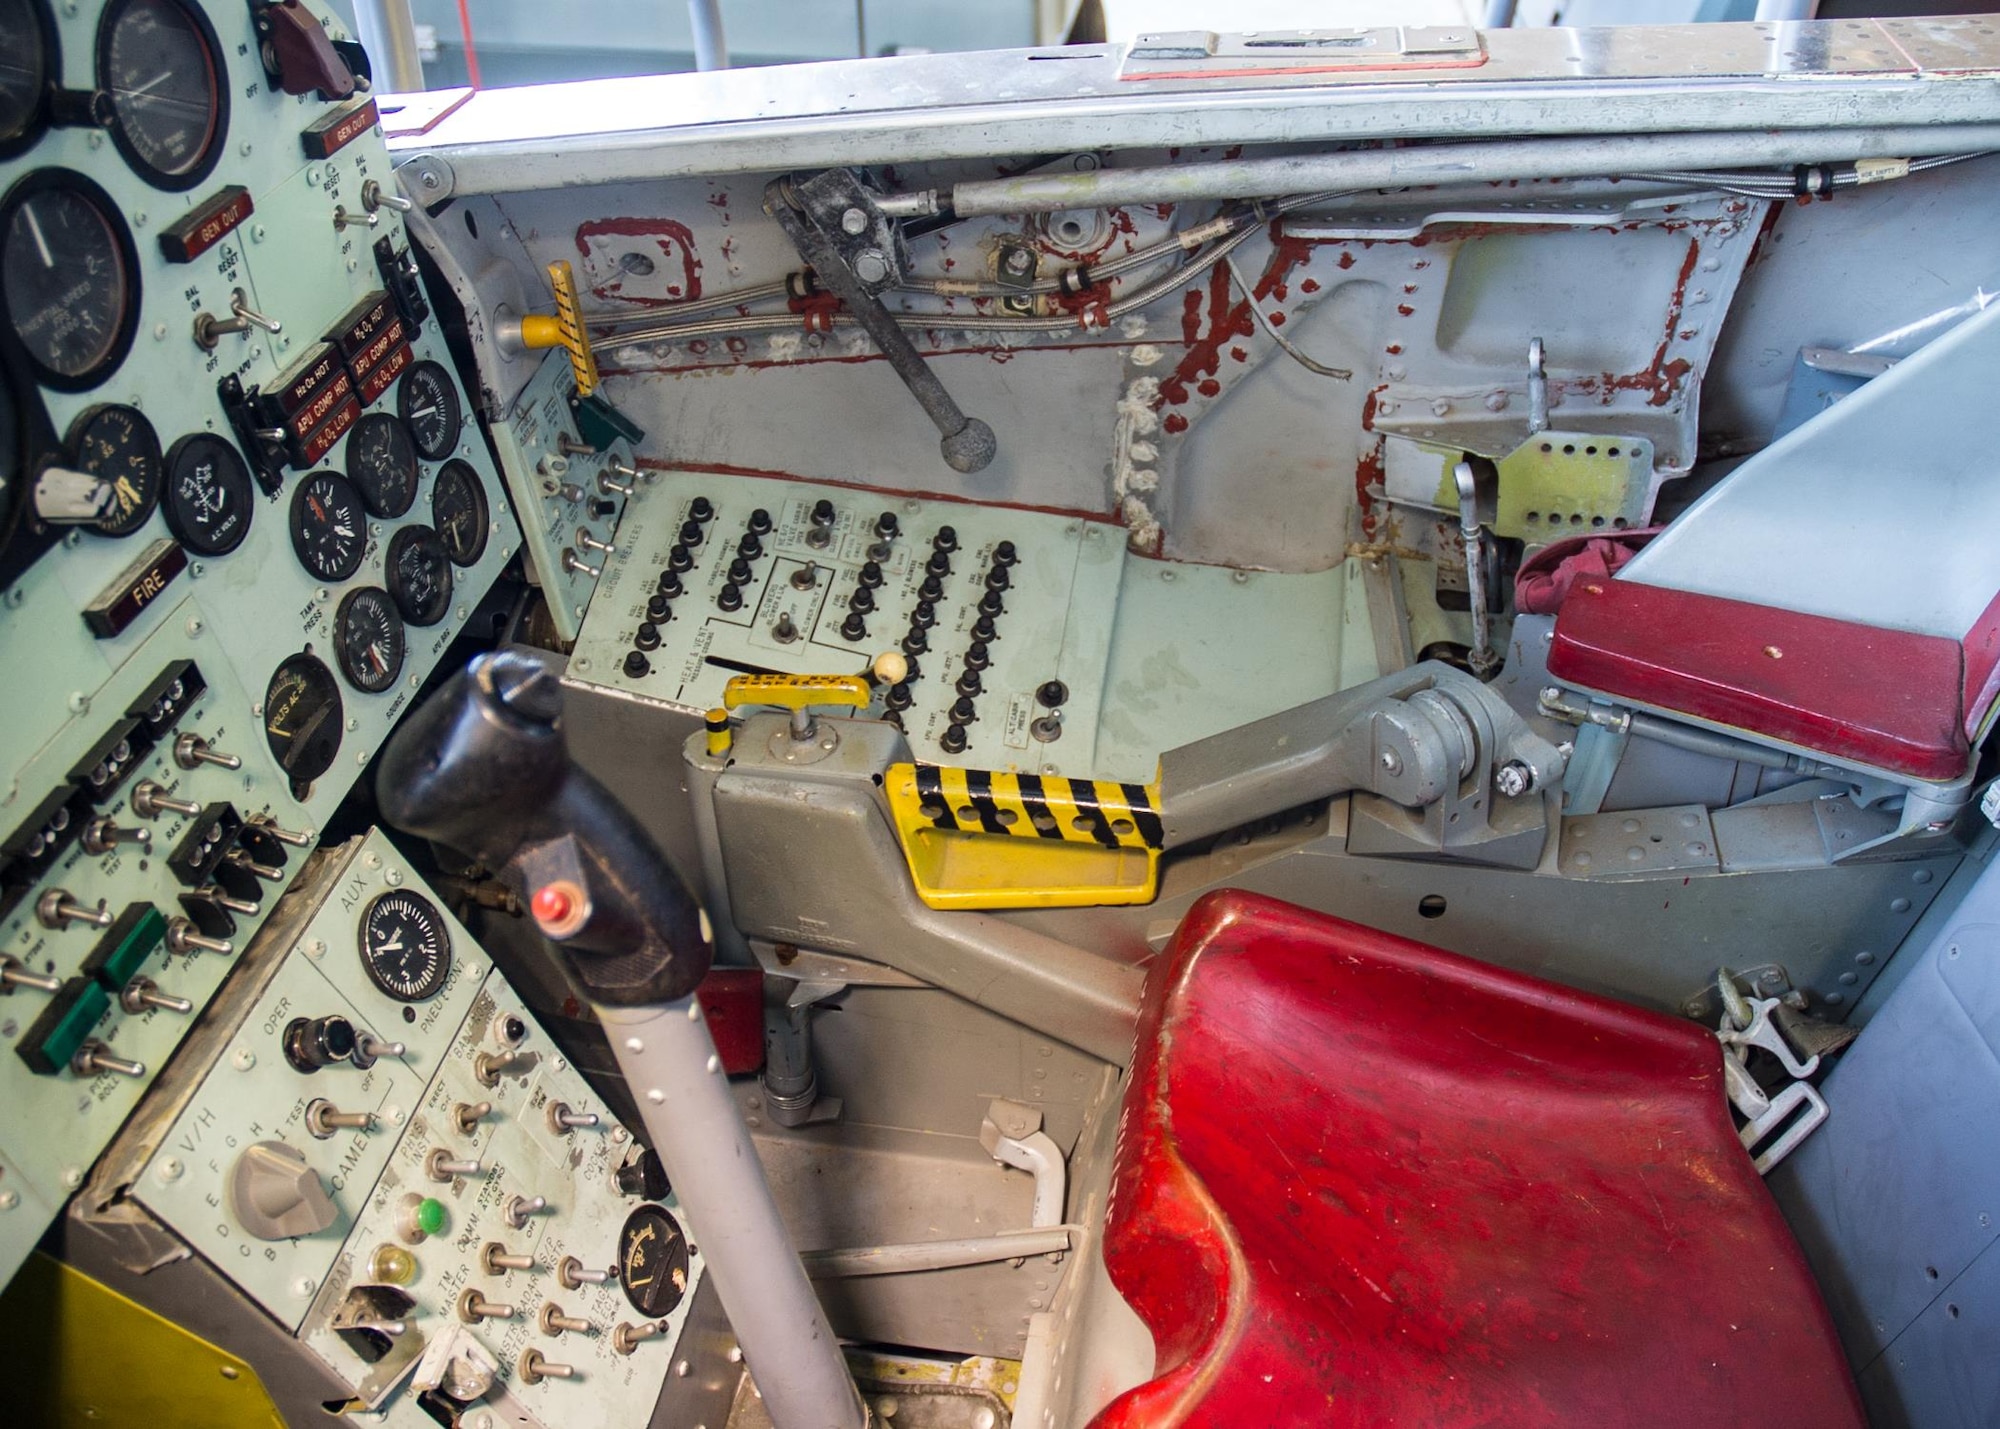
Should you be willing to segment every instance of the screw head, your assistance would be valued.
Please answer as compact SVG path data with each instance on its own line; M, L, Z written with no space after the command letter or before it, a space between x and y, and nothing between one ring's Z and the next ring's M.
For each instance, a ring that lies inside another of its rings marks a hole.
M1512 760L1502 765L1495 773L1495 787L1505 798L1517 798L1529 792L1534 787L1534 774L1532 769L1522 761Z
M870 249L859 254L854 261L855 274L863 283L872 284L881 282L889 276L889 266L886 258L879 250Z
M1380 757L1380 763L1385 772L1393 775L1400 772L1402 762L1399 755L1394 750L1384 750Z
M868 218L866 213L858 207L852 207L844 211L840 221L842 230L849 235L858 236L868 229Z

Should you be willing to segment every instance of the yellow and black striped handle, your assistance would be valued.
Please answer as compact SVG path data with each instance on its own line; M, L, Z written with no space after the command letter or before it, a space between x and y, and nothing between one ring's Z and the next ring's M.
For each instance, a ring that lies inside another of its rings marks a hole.
M521 319L522 344L532 349L542 349L559 346L565 348L570 359L578 398L590 397L597 390L600 380L588 334L583 323L572 266L565 260L554 260L547 267L557 309L556 316L530 315Z
M933 827L960 831L1093 843L1108 847L1160 849L1163 839L1157 791L1153 786L927 765L892 765L886 777L892 785L906 779L916 796L919 814Z

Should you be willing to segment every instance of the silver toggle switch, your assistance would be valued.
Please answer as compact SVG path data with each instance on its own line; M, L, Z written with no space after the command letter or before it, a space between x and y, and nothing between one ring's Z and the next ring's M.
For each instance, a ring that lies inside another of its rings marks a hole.
M228 955L234 952L233 943L227 940L208 937L199 933L191 921L183 916L176 916L169 920L166 938L169 949L176 954L184 954L193 951L202 951Z
M447 1148L433 1148L427 1157L425 1165L427 1175L434 1181L448 1183L460 1177L481 1175L484 1170L482 1162L475 1158L453 1158Z
M315 1098L307 1107L304 1120L308 1130L315 1138L328 1139L341 1129L372 1130L376 1121L375 1113L366 1111L352 1112L342 1111L325 1098Z
M70 1068L77 1076L92 1076L99 1072L106 1071L133 1078L145 1077L147 1069L144 1063L115 1056L106 1044L96 1038L85 1040L71 1059Z
M485 1273L490 1276L497 1276L512 1270L528 1271L535 1267L533 1255L510 1252L501 1242L488 1242L481 1248L480 1263Z
M467 1289L458 1301L458 1313L461 1320L468 1324L477 1324L486 1319L513 1319L517 1312L513 1305L486 1301L476 1289Z
M182 769L195 770L207 764L233 771L242 769L242 761L240 757L215 750L204 737L194 733L183 733L176 738L173 749L174 760Z
M381 215L377 212L369 211L357 214L351 213L342 205L337 205L332 216L333 225L336 231L343 231L350 226L370 228L375 228L381 223Z
M163 786L150 779L142 779L133 788L129 801L133 813L141 818L154 819L166 812L189 817L200 815L201 806L192 802L173 798Z
M57 976L35 973L11 955L0 955L0 995L8 995L18 986L53 994L61 988L63 979Z
M81 922L96 928L108 928L115 920L102 899L93 908L77 903L66 889L53 888L41 895L35 906L36 918L48 929L61 931L73 922Z
M546 1198L540 1196L524 1197L517 1194L511 1197L503 1209L503 1217L512 1228L523 1229L527 1226L530 1217L548 1208Z
M407 213L415 207L411 200L389 191L377 180L371 178L363 182L361 193L362 206L371 213L380 208L388 208L393 211Z
M133 979L122 991L119 999L121 1007L128 1013L136 1015L150 1009L158 1009L185 1015L193 1010L192 1000L164 994L152 979L141 976Z
M150 844L152 835L149 829L117 825L110 817L100 817L88 821L81 837L82 845L87 853L100 855L112 852L118 845L128 843L144 846Z
M282 332L282 323L248 306L247 294L239 288L232 291L229 317L219 318L205 311L198 313L193 322L193 336L197 344L205 350L212 350L222 335L245 334L253 327L274 335Z
M578 527L575 533L575 544L581 548L606 554L616 554L615 544L598 539L587 527Z

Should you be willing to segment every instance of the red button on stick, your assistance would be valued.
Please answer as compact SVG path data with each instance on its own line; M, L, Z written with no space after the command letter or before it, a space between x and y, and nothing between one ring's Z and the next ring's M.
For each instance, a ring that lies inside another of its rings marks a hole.
M535 890L530 899L531 912L544 933L553 937L559 937L575 931L586 911L583 891L571 882L550 883Z

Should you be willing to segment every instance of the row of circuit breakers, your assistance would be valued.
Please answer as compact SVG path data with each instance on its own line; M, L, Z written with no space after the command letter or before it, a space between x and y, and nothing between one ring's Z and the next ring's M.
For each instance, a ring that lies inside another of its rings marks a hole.
M321 834L524 545L524 512L535 541L610 548L634 468L574 440L560 392L529 424L578 478L551 495L509 422L482 431L419 277L365 55L330 12L300 0L0 0L0 655L0 1284L10 1279L63 1209L118 1199L141 1207L389 1424L430 1425L475 1402L503 1406L517 1422L643 1422L651 1412L701 1285L702 1264L656 1161L618 1123L469 936L382 834L324 846Z

